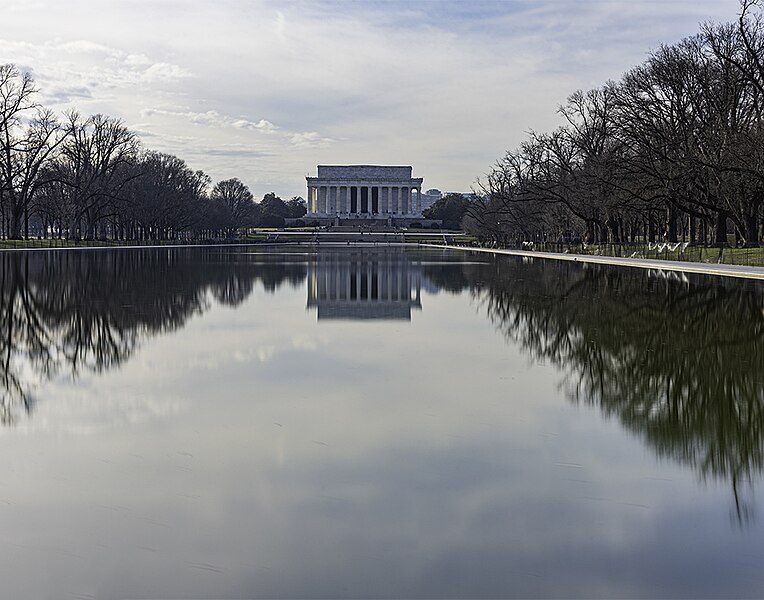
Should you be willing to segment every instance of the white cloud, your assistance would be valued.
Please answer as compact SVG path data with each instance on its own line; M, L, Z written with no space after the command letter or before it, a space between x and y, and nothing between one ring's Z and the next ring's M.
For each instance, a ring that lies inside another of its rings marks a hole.
M286 37L285 33L286 29L286 19L284 13L279 11L277 15L275 30L276 35L278 39L282 41L286 41Z
M191 72L186 69L182 68L176 65L160 62L152 64L145 69L141 75L146 81L166 80L179 79L192 76ZM142 63L143 66L148 63Z
M57 52L87 54L92 54L102 56L110 56L115 58L119 56L120 52L107 46L89 41L80 39L71 41L52 43L48 46Z
M142 66L151 64L151 60L147 56L143 54L128 54L125 58L125 63L129 65L138 65Z
M245 119L240 119L233 122L232 125L238 129L257 130L267 132L274 132L279 128L269 121L262 119L256 122L249 121Z
M165 118L168 117L185 120L197 125L202 125L216 127L234 127L241 128L241 126L236 124L243 122L250 123L247 121L237 120L221 114L215 110L211 110L204 112L197 112L189 110L173 110L157 108L147 108L140 111L141 116L146 118L159 117Z
M290 137L290 142L295 146L302 148L323 148L328 146L335 142L336 140L326 137L322 137L318 132L312 131L310 132L296 133Z

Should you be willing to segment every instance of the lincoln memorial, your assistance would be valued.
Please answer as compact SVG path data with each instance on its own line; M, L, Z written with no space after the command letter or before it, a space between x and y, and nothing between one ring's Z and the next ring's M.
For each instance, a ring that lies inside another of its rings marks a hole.
M422 178L412 178L412 166L384 166L364 165L330 166L318 165L318 177L307 177L307 219L366 219L421 218L421 194Z

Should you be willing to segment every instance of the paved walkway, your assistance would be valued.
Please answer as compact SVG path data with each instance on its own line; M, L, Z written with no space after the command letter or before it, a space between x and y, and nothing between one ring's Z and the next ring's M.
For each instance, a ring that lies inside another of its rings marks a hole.
M618 257L597 256L546 252L480 248L461 246L445 246L448 248L535 258L539 258L619 266L667 271L672 271L730 277L764 280L764 267L675 261ZM432 247L445 247L441 245L436 246Z

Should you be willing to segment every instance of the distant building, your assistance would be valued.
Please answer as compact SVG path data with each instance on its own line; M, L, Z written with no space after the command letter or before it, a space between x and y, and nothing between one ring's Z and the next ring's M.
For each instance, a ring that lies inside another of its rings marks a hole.
M442 197L442 193L439 189L432 188L424 192L422 196L421 206L423 210L429 208Z
M412 178L412 166L347 165L343 166L332 166L318 165L317 170L317 177L306 177L307 185L307 219L341 219L356 218L373 219L416 218L421 217L421 190L422 178Z

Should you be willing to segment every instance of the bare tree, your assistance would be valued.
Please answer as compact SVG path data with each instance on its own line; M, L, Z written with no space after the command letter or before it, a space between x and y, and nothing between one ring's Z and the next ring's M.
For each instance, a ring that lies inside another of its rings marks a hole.
M255 213L256 209L253 196L248 187L237 178L233 178L217 182L211 193L211 200L225 208L229 215L229 233L237 227L248 226L255 226Z
M13 65L1 65L0 70L0 200L3 206L3 213L7 220L7 233L10 238L17 239L28 236L29 213L36 193L41 183L40 173L51 159L64 138L62 127L50 110L39 107L32 99L36 91L31 75L19 72Z
M72 221L69 225L70 235L79 237L84 227L84 238L89 239L96 237L98 225L118 212L121 204L125 199L124 190L129 181L139 175L134 168L138 155L139 143L135 134L126 128L121 121L98 114L85 119L73 110L67 114L67 140L62 146L61 156L57 164L57 179L71 188L73 201Z

